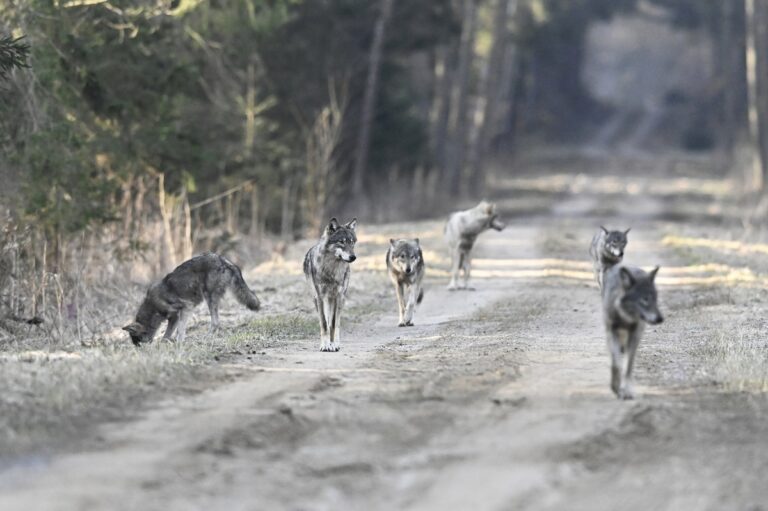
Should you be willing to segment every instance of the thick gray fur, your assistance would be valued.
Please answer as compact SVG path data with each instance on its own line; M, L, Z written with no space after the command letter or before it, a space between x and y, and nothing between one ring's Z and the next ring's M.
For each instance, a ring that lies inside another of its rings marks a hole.
M471 251L478 236L490 228L501 232L506 226L502 221L496 211L496 205L482 200L477 206L468 210L456 212L450 215L445 227L444 233L451 260L451 279L448 286L448 290L469 289L469 283L471 268ZM458 283L459 273L463 270L463 282L460 287Z
M655 278L659 268L657 267L648 274L641 269L620 264L610 268L604 275L603 305L604 321L611 360L611 389L619 399L630 399L634 397L632 385L632 373L635 356L643 331L645 323L658 324L664 320L658 308ZM627 355L625 369L625 354Z
M603 287L603 280L605 272L612 267L622 262L625 249L628 241L627 236L630 229L623 231L614 230L610 231L601 225L599 232L593 237L590 247L589 253L592 259L595 278L601 291Z
M357 240L355 231L357 220L355 219L341 226L336 218L332 218L326 227L320 241L308 251L304 259L303 268L307 281L312 290L316 309L319 315L321 335L321 351L337 352L340 348L340 317L351 273L349 264L355 260L354 248Z
M398 306L400 327L413 326L413 317L415 306L422 301L423 297L422 281L425 273L424 259L418 238L412 240L404 239L396 240L390 238L390 244L386 256L386 263L390 279L394 285Z
M159 282L151 285L137 313L135 322L124 327L135 345L151 342L162 323L167 320L168 324L163 337L170 340L175 332L179 342L184 340L187 323L193 309L205 299L208 306L211 319L211 332L219 327L218 307L220 301L227 289L231 289L237 300L251 310L258 310L260 306L259 299L246 283L239 267L224 257L214 253L205 253L194 257L180 265Z

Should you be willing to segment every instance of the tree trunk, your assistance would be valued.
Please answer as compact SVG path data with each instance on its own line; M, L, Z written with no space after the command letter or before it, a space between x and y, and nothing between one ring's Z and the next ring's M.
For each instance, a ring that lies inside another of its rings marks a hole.
M434 71L435 75L435 95L433 103L431 136L432 154L438 167L444 170L447 163L446 154L448 127L451 109L451 95L455 75L454 62L458 49L454 43L438 49Z
M253 184L250 191L250 207L251 217L249 229L249 235L254 238L260 238L259 223L259 190L257 185Z
M768 165L768 48L768 5L765 0L757 0L755 4L754 18L755 26L755 60L757 84L757 92L756 101L757 105L760 160L762 164L762 172L760 180L760 189L764 189L766 177L766 165Z
M374 27L373 36L369 59L368 72L362 108L360 131L356 146L353 173L353 193L360 195L364 194L364 180L367 164L371 131L376 102L380 67L382 56L386 25L390 17L394 0L380 0L380 11Z
M749 189L754 191L763 189L764 164L762 146L762 135L760 131L760 104L758 80L758 60L757 25L761 20L757 19L760 13L755 10L756 3L761 3L761 0L745 0L745 17L747 37L746 46L746 58L748 93L748 113L750 140L750 144L752 152L752 166L746 177L746 185Z
M485 189L485 159L488 149L489 137L496 131L496 114L499 104L499 86L505 69L502 61L505 56L508 36L507 24L509 12L509 0L496 0L491 50L486 65L486 69L480 89L482 94L478 103L479 123L477 127L477 132L470 150L469 164L471 173L468 188L471 193L476 195Z
M474 54L474 45L476 32L477 12L477 0L464 0L463 20L456 75L456 81L453 93L452 108L449 124L450 142L447 147L446 176L445 183L449 194L455 196L460 192L461 176L464 167L467 138L467 117L469 101L469 91L471 71Z
M162 223L162 231L160 264L161 266L159 273L168 272L176 266L176 256L172 236L171 224L167 204L164 184L165 178L163 173L159 173L158 178L158 202Z
M722 165L724 172L733 160L735 144L735 90L733 86L734 66L731 57L734 46L733 27L733 1L725 0L721 7L721 19L717 62L722 90L722 97L721 112L723 128L720 132L721 139L720 141L723 164Z

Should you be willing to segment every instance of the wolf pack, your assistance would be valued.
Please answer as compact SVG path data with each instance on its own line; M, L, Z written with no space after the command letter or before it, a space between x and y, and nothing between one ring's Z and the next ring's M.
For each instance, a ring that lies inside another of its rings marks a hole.
M610 388L619 399L633 399L632 373L635 357L645 323L658 324L664 320L658 308L655 282L658 266L649 272L623 263L629 230L608 230L602 226L593 238L589 250L597 283L602 299L603 317L611 363ZM150 286L133 322L123 328L137 347L151 342L162 325L167 322L163 339L183 342L188 321L194 308L205 300L210 314L210 333L219 328L219 304L228 289L242 305L253 311L260 310L260 301L244 279L240 268L223 256L213 253L204 253L184 262L161 280ZM355 254L357 218L343 224L333 217L325 227L319 240L306 254L303 261L303 270L320 323L320 352L337 352L341 349L340 320L351 276L351 265L357 258ZM447 290L470 290L471 254L478 236L489 230L501 231L506 227L493 203L483 200L473 208L452 213L445 224L444 235L450 257L450 279ZM419 239L391 238L385 256L387 272L393 286L397 306L399 327L413 327L416 307L424 299L425 260Z

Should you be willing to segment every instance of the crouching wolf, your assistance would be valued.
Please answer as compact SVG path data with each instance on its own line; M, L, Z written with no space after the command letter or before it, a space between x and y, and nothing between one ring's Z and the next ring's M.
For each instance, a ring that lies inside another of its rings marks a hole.
M489 229L494 229L501 232L506 226L500 219L496 211L496 205L482 200L478 205L471 209L451 214L445 227L444 233L451 259L451 279L447 289L452 290L457 289L460 269L464 271L462 288L468 289L471 267L471 258L470 254L477 237L483 232Z
M609 269L604 276L603 308L608 347L611 358L611 389L619 399L633 399L632 374L635 355L644 329L644 323L659 324L664 320L657 306L657 294L654 281L659 268L654 268L649 274L639 268L617 265ZM624 371L624 354L627 354L626 367Z
M390 239L390 246L386 255L386 263L389 276L394 286L399 309L399 327L413 326L412 320L416 304L421 303L423 296L423 291L421 284L425 271L424 261L418 238L412 240L400 239L401 240Z
M589 252L592 259L595 278L601 291L603 288L603 277L606 271L613 266L622 262L624 251L628 242L627 237L629 230L623 231L610 231L601 225L601 230L593 237Z
M206 253L194 257L180 265L160 281L150 287L137 313L135 322L122 328L129 332L134 345L151 342L161 324L167 320L168 324L163 338L170 340L177 329L177 341L184 341L187 322L194 307L205 300L209 309L211 320L211 333L219 327L218 306L227 289L231 289L238 301L254 312L260 308L260 301L246 283L239 267L224 257L214 253Z
M321 340L320 351L338 352L340 348L339 321L351 273L349 264L356 260L354 249L357 240L355 231L357 223L356 218L342 226L336 218L332 218L326 227L320 241L308 251L304 259L303 270L307 280L313 292L315 306L320 318Z

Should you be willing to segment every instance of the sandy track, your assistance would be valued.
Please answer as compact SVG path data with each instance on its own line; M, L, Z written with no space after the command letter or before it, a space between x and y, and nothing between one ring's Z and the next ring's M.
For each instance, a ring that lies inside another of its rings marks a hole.
M412 329L397 329L394 312L344 334L341 354L316 353L314 339L264 357L257 366L244 360L233 363L236 382L195 396L169 399L134 422L103 426L100 447L5 472L0 480L0 510L177 509L618 509L758 509L768 501L761 474L768 466L764 445L766 404L762 396L732 396L671 381L664 372L687 363L685 350L668 348L685 336L684 310L668 310L669 320L659 328L649 328L639 352L637 402L617 402L608 391L608 359L604 344L597 291L590 279L584 253L594 224L577 217L596 207L581 197L559 202L552 214L535 221L513 222L502 235L487 234L478 247L476 292L448 293L434 280ZM661 205L640 197L614 199L636 214L628 254L639 265L679 266L673 255L661 247L655 218L663 214ZM673 309L688 289L668 286L661 289Z

